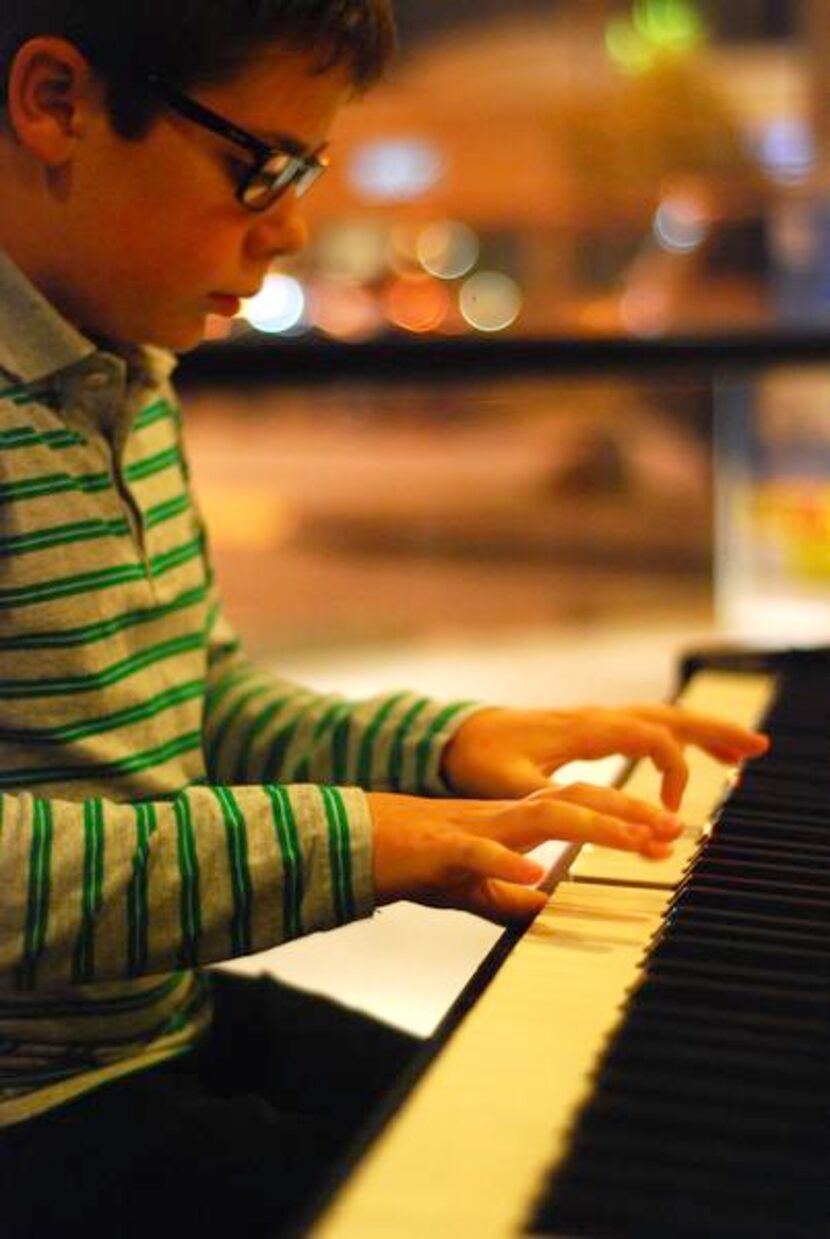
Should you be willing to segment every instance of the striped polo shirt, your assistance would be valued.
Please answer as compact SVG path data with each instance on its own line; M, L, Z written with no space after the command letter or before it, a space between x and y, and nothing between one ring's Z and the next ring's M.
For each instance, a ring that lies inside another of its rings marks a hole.
M207 556L204 530L189 487L179 408L169 381L175 359L160 350L95 343L66 321L0 251L0 1124L20 1122L126 1073L151 1066L192 1046L210 1021L210 999L199 968L371 913L371 822L362 789L447 795L440 771L441 750L474 706L397 692L357 702L308 690L249 663L220 608Z

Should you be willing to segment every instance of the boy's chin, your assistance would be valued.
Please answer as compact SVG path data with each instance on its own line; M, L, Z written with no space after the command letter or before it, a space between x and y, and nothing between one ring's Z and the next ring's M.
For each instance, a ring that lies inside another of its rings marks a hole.
M142 344L150 345L178 353L184 353L192 350L199 346L205 340L207 331L206 318L186 324L165 325L145 333L145 338L141 340Z

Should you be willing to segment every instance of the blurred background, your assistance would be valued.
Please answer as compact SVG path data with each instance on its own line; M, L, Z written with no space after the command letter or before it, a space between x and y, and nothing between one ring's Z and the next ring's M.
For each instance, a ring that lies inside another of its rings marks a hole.
M195 483L211 529L215 562L228 612L253 652L288 674L356 694L398 684L507 701L621 700L669 692L676 652L690 645L732 637L775 644L827 640L830 630L830 367L823 362L830 330L830 15L825 0L397 0L402 54L387 83L345 113L334 136L331 171L307 201L313 239L307 251L272 276L235 320L211 319L206 342L179 370Z
M210 320L207 342L179 368L194 478L212 533L215 563L227 610L254 655L299 681L357 696L395 687L511 704L621 703L670 695L680 652L728 640L777 645L830 641L830 4L816 0L399 0L401 59L387 83L345 114L335 135L331 171L307 201L314 239L305 254L277 273L235 321ZM430 1033L499 932L479 918L400 904L367 921L234 964L326 992L421 1034ZM581 766L578 776L607 782L615 770Z

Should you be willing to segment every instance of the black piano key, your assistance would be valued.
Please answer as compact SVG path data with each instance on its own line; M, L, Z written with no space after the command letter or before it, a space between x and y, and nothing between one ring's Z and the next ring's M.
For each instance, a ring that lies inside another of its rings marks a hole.
M830 924L830 902L825 898L803 895L791 895L776 889L765 891L743 884L730 887L724 884L699 881L692 885L687 882L679 888L678 895L672 905L723 908L773 917L780 916L791 921L820 922L826 925Z
M795 865L787 862L744 857L737 859L719 856L714 850L708 850L694 862L693 871L695 878L723 878L730 882L763 883L767 888L782 889L786 891L826 891L830 885L830 873L808 864Z
M666 914L664 926L669 927L674 923L687 923L706 920L732 926L736 934L754 926L778 933L796 934L808 938L827 937L827 927L825 922L803 917L790 918L780 914L763 914L743 909L728 909L716 906L708 907L692 901L691 897L680 896L674 900Z
M830 834L825 812L810 815L796 812L791 808L774 813L768 807L744 810L742 801L740 810L731 805L716 824L717 834L727 830L737 832L749 830L790 840L802 840L807 844L825 842Z
M706 855L710 858L735 859L753 858L775 862L780 859L781 863L793 863L804 865L820 866L822 871L830 870L830 832L826 844L816 840L809 843L796 842L785 836L744 832L735 834L727 828L720 831L707 842Z
M821 1064L827 1057L829 1028L819 1025L814 1027L806 1026L800 1021L765 1023L753 1018L744 1019L733 1013L728 1017L720 1017L715 1024L708 1009L648 1008L641 1003L632 1005L619 1035L635 1034L645 1042L683 1039L685 1045L704 1047L711 1054L723 1047L760 1052L778 1057L795 1053L808 1059L818 1059Z
M751 967L760 966L771 975L784 971L791 975L801 973L816 977L825 983L830 985L830 942L816 943L809 946L770 940L766 937L756 938L730 938L719 933L692 932L685 926L683 931L665 935L651 949L645 962L647 968L657 962L663 965L671 964L671 960L697 962L706 965L712 962L720 966L732 964Z
M644 973L632 995L638 1005L655 1003L659 1007L670 1009L692 1006L717 1014L718 1019L735 1015L753 1018L774 1025L779 1022L784 1026L789 1021L801 1022L830 1032L830 995L812 990L802 994L790 994L775 986L735 986L713 978L702 979L686 975L653 977Z
M786 662L779 695L763 724L772 737L771 751L747 766L718 813L712 833L693 858L646 953L619 1026L597 1066L591 1096L576 1120L567 1157L554 1169L527 1227L532 1234L687 1239L702 1237L830 1236L830 1168L825 1148L830 1127L830 659Z

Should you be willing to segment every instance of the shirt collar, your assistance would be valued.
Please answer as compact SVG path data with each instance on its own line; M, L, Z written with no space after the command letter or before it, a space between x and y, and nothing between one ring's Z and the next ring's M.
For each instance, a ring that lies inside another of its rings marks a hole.
M107 352L126 361L128 381L150 386L161 385L171 374L177 363L175 355L165 350L149 346L127 345L93 341L68 322L28 279L4 252L0 249L0 367L13 378L28 386L38 385L62 372L87 363L96 353Z

